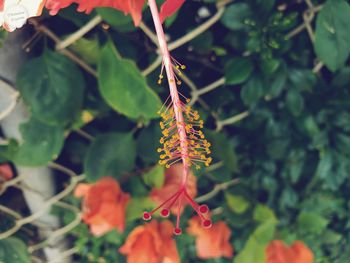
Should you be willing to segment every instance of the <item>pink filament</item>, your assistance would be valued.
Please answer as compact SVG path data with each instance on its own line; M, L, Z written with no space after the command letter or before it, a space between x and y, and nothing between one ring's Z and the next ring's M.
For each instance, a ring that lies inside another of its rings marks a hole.
M179 93L176 85L177 79L173 69L172 63L174 60L176 64L181 64L172 58L171 57L168 48L162 25L160 20L158 8L155 0L148 0L153 19L159 44L159 46L163 60L162 71L164 66L167 76L168 83L170 91L170 95L174 112L176 123L176 128L179 135L179 142L181 151L178 157L181 158L183 165L183 175L178 191L157 207L151 211L144 213L144 220L150 220L152 216L156 211L165 206L161 213L164 217L169 214L165 213L170 210L177 200L177 213L176 226L173 234L178 235L182 233L180 226L180 217L183 205L183 197L185 197L189 203L201 218L203 227L211 227L211 220L204 216L209 210L205 204L201 206L196 203L191 196L187 193L186 186L187 181L190 170L191 162L189 158L188 141L188 137L186 131L186 125L183 114L184 106L179 97Z

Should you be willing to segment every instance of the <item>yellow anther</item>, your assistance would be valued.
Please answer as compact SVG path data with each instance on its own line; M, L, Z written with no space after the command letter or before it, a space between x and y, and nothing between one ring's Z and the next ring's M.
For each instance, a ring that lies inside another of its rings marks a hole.
M159 148L157 150L158 153L162 152L163 149Z
M186 100L186 103L189 103L191 101L188 97Z
M181 81L177 81L177 85L181 85L183 83Z
M170 168L170 165L168 164L165 165L166 168Z
M181 65L181 69L184 69L182 70L186 69L186 66L185 65Z

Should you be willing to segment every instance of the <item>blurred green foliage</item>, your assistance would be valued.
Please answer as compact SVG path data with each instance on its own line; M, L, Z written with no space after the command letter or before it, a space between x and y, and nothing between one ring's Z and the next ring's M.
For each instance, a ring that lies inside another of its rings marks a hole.
M198 87L203 87L225 76L225 84L200 97L207 107L195 104L206 121L206 134L213 145L214 168L198 172L198 190L201 195L211 191L214 185L239 178L239 184L232 186L208 201L211 208L222 207L224 212L214 216L214 220L224 219L233 231L231 240L237 254L233 263L263 263L265 244L274 239L282 239L288 243L302 239L315 253L317 263L348 263L350 256L349 176L350 172L350 67L348 61L350 49L350 7L346 0L312 1L314 7L307 6L311 1L247 0L227 4L219 22L190 42L173 51L172 55L187 66L186 73ZM31 120L22 126L23 145L0 146L0 157L21 164L31 166L42 165L56 158L61 151L59 162L86 174L88 181L92 182L105 175L113 176L123 183L122 187L130 193L134 199L128 209L127 231L123 234L113 232L102 238L90 237L86 225L80 225L72 233L80 250L81 262L96 262L103 256L107 262L123 262L123 257L116 251L132 228L141 223L137 215L154 204L147 198L151 188L161 186L164 180L160 168L156 166L159 132L156 112L169 93L166 85L156 86L158 70L145 77L141 71L154 61L156 48L141 30L133 27L131 19L114 10L102 8L89 15L76 15L72 6L54 18L46 19L46 23L62 38L78 29L89 19L99 13L111 28L97 27L70 47L87 63L98 68L98 79L79 68L70 60L55 51L50 41L41 42L41 53L26 63L18 75L17 85L32 114ZM166 23L166 31L171 41L194 29L208 19L198 15L203 8L214 15L216 0L200 1L188 1L177 14ZM195 254L193 238L185 235L176 239L183 262L199 262ZM216 131L217 120L224 120L245 111L249 112L249 117ZM293 31L305 22L302 15L312 11L316 12L310 24L311 32L304 30ZM74 133L77 126L94 136L92 143ZM153 28L149 12L144 10L144 22ZM93 120L88 122L83 118L84 112L93 112ZM190 97L192 92L184 84L179 91ZM216 259L208 262L233 262L227 259ZM67 136L62 150L63 128ZM72 220L69 214L64 214L65 222Z

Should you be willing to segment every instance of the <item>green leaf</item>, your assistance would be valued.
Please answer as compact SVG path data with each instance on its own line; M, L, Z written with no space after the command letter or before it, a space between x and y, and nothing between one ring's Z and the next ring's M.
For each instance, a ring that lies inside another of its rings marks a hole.
M255 9L254 10L259 13L259 16L264 16L269 14L269 13L273 8L275 4L276 0L257 0L253 2L254 4Z
M317 81L316 75L310 70L308 69L296 69L290 68L292 69L288 69L288 76L290 80L293 85L297 90L301 91L305 90L306 91L311 91L316 83Z
M254 232L252 236L252 237L260 243L265 245L267 244L273 239L276 227L276 225L277 221L273 220L268 220L258 226Z
M29 61L22 66L17 76L17 85L25 102L28 106L34 117L46 123L53 125L63 125L68 123L76 118L82 106L84 90L84 79L79 68L69 59L58 53L49 51L45 51L43 55L39 57Z
M264 75L270 75L276 72L278 69L281 63L281 61L277 59L262 59L260 62L260 68Z
M93 182L104 176L110 176L119 177L124 173L132 170L135 164L136 152L136 144L131 133L108 133L106 134L97 136L88 149L84 163L84 168L86 175L88 181Z
M15 152L12 159L17 165L28 166L38 166L45 165L49 162L57 158L63 146L64 142L64 130L60 127L54 126L50 126L38 120L32 118L27 122L20 125L20 132L21 132L23 141Z
M149 198L142 197L140 198L132 198L130 202L128 204L126 211L126 219L127 221L131 221L142 218L142 215L144 211L154 208L154 207L156 204Z
M299 229L302 233L308 233L319 234L324 231L329 222L328 220L319 214L312 212L301 212L298 217L297 221Z
M80 57L84 58L84 61L90 64L95 65L97 64L99 59L101 50L100 49L100 45L97 36L93 38L89 39L85 38L81 38L79 39L70 46L71 49L77 53Z
M332 152L328 151L326 151L326 152L322 154L318 163L317 169L316 170L316 174L319 178L323 179L327 178L326 177L331 175L331 171L333 164L333 159Z
M142 117L149 119L156 118L158 117L157 112L161 106L161 101L155 92L147 86L146 79L143 77L133 61L126 59L122 59L119 55L111 42L109 42L102 50L98 67L99 83L99 88L103 98L113 109L125 115L130 118L135 119Z
M31 262L29 254L26 245L19 239L14 237L10 237L2 240L0 240L0 262L5 263L29 263Z
M271 97L271 98L275 98L279 96L284 88L287 80L287 72L286 67L280 67L277 71L272 77L272 80L269 86L268 85L267 95Z
M137 153L140 158L147 164L157 162L159 159L159 153L157 152L157 148L161 146L159 142L159 140L162 136L161 130L159 126L154 123L151 123L148 127L144 128L140 133L138 138L137 139Z
M229 171L234 172L238 172L239 170L238 162L237 157L232 145L228 143L228 139L226 135L222 133L215 133L214 131L206 130L205 133L208 137L208 141L212 144L212 148L211 149L214 157L219 159L223 161L225 166L227 167Z
M316 24L315 47L316 54L325 64L330 70L335 71L344 65L348 57L350 50L349 44L350 42L350 6L345 0L328 0L323 7L317 18Z
M266 245L264 244L260 244L258 241L253 238L249 238L246 244L241 252L234 258L233 263L265 263L265 251Z
M253 217L255 221L263 223L269 221L277 223L277 219L274 213L269 207L259 204L255 207L253 214Z
M113 229L103 236L103 237L106 241L107 242L118 246L122 245L122 241L123 241L121 233L120 233L115 229Z
M335 245L342 239L342 235L334 231L327 229L322 234L322 239L323 243L327 244L331 244Z
M349 86L350 80L350 67L345 67L340 69L337 75L336 74L332 80L331 85L338 88L343 87L347 87L348 84Z
M245 3L234 3L225 9L225 11L222 17L221 18L221 22L228 28L232 30L238 30L242 29L246 27L245 20L251 16L251 11L249 5Z
M335 136L335 145L339 152L343 153L345 155L349 155L350 153L350 136L347 135L343 133L337 133Z
M163 186L165 177L164 174L164 167L160 165L157 165L149 171L144 174L142 176L145 183L146 184L151 187L159 188Z
M276 217L273 211L269 207L259 204L255 208L253 214L254 220L260 223L259 225L250 236L246 244L243 249L238 255L234 261L234 263L265 263L265 249L267 245L274 237L277 222L278 222Z
M296 117L300 115L302 112L304 108L304 100L301 94L295 89L289 89L286 98L286 106L292 115Z
M265 263L265 249L268 243L273 239L275 231L276 226L276 222L273 220L268 220L258 226L248 239L248 240L243 249L238 255L233 262L236 263Z
M196 52L202 53L206 53L211 50L211 49L213 45L213 35L210 31L206 31L195 38L190 42L190 44Z
M263 95L263 85L262 81L259 77L253 76L243 87L241 91L241 99L243 100L244 104L248 106L252 106L256 104Z
M113 8L107 7L98 7L100 8L96 8L97 13L101 16L103 20L104 20L109 24L116 30L122 32L134 31L136 28L133 23L132 19L130 15L126 15L122 12Z
M234 58L236 59L232 59L226 64L225 71L225 75L226 83L228 84L235 85L240 84L244 82L248 79L252 72L254 67L253 64L252 60L249 58Z
M225 196L228 206L232 211L238 214L241 214L245 212L250 207L250 203L244 198L242 196L230 194L231 193L226 193Z

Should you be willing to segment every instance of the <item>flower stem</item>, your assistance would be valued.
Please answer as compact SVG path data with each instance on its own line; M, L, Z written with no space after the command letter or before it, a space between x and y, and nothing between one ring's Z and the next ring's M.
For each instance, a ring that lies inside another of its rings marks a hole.
M189 156L187 142L188 142L183 114L181 107L181 103L178 92L176 84L175 74L173 70L171 57L169 51L168 46L163 29L162 24L160 20L158 8L155 0L150 0L148 1L154 23L159 44L159 46L163 62L166 72L171 97L173 104L174 112L176 121L177 131L179 135L180 141L181 153L183 165L183 177L181 187L185 187L190 167L190 160L185 156Z

